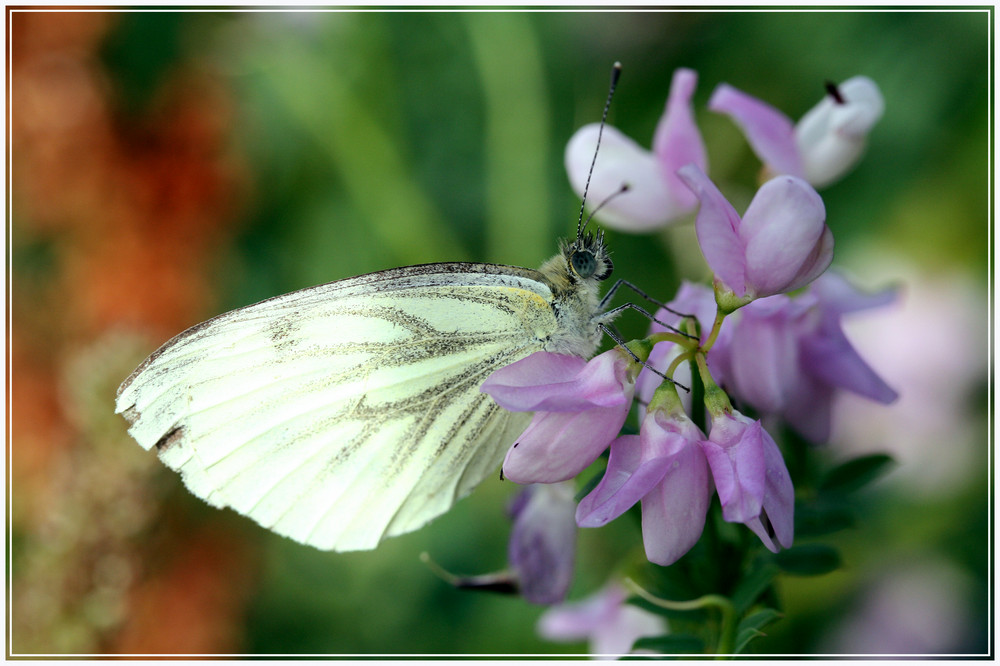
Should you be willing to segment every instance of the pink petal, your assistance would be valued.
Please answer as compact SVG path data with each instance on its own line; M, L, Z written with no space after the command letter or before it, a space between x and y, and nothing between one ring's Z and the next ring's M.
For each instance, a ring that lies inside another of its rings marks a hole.
M850 313L887 305L895 301L899 296L898 289L890 288L874 293L867 293L856 289L841 273L834 271L827 271L812 284L809 291L820 299L824 313L839 314Z
M762 439L766 468L765 492L763 506L778 542L787 549L792 545L794 534L794 487L781 452L773 439L766 431L762 429Z
M787 305L789 300L785 295L780 295L752 302L744 308L742 315L736 323L730 345L731 361L731 380L734 393L760 411L774 413L783 410L794 391L800 371L798 360L797 332L788 320L786 308L774 309L774 306ZM765 301L771 301L762 307L753 307Z
M678 170L677 174L699 199L700 205L695 224L700 247L709 266L717 277L740 298L745 294L745 271L746 265L744 243L739 231L741 222L737 212L703 171L694 165L688 165Z
M795 138L793 122L777 109L727 84L720 84L713 93L708 105L709 109L729 115L743 131L751 147L765 165L777 173L803 177L804 171Z
M634 380L628 373L629 361L622 350L613 348L590 360L578 376L579 394L591 405L603 407L617 406L631 402L634 389Z
M529 497L514 521L508 546L508 560L518 579L521 596L531 603L548 604L560 602L565 598L572 581L575 556L576 526L574 518L575 504L574 500L575 488L571 481L561 484L541 484L530 486L524 491Z
M793 429L813 444L823 444L829 440L832 426L832 412L833 388L829 385L803 374L782 415Z
M793 291L809 284L825 272L832 262L834 250L834 240L832 232L828 226L824 228L822 237L810 256L804 262L797 275L791 281L787 291Z
M765 465L760 422L753 421L735 411L732 415L722 415L714 420L709 440L702 442L702 447L708 461L723 510L723 516L726 521L744 523L758 516L761 510L765 488Z
M621 606L627 597L625 590L617 585L609 585L598 593L582 601L565 603L548 610L540 617L538 626L539 634L545 639L557 641L571 641L587 639L602 626L614 622Z
M789 176L780 176L770 180L760 188L746 211L739 232L746 247L746 283L756 297L762 297L787 291L806 274L811 275L817 263L825 257L817 256L817 248L825 248L824 236L827 231L825 223L825 208L819 195L803 180ZM832 259L832 238L826 258ZM828 265L828 260L820 272Z
M667 470L665 458L644 459L640 437L636 435L619 436L611 445L609 459L605 475L594 489L582 499L576 510L577 525L581 527L600 527L621 515L639 501L663 476Z
M794 533L794 488L782 456L776 444L767 432L762 430L763 453L766 469L765 489L762 514L746 522L747 526L758 536L766 547L773 552L779 551L775 540L786 548L792 545ZM766 529L764 522L765 517L771 529Z
M529 426L509 450L503 465L504 476L517 483L552 483L572 478L592 463L608 446L617 435L627 415L629 404L618 407L596 408L580 412L537 412Z
M577 508L577 524L582 527L599 527L622 514L652 490L668 471L676 466L675 457L691 446L697 448L697 444L703 437L700 431L687 419L676 419L661 411L648 412L643 420L639 436L630 435L618 437L611 445L609 461L605 475L597 487L582 500Z
M893 403L898 397L898 393L884 382L858 353L839 327L826 330L823 336L816 335L805 337L801 342L804 369L811 375L834 387L848 390L884 404Z
M644 547L648 559L652 562L665 566L673 563L693 547L702 534L711 497L711 485L706 457L698 444L692 441L670 458L672 464L664 477L642 500L642 527Z
M694 118L691 101L697 82L697 74L692 69L680 68L674 72L665 112L658 125L653 139L653 151L658 159L667 189L675 200L678 207L689 210L694 208L698 200L676 175L678 169L688 164L695 164L703 171L707 171L707 152Z
M578 377L588 364L585 360L577 356L544 352L538 352L493 372L481 385L481 391L490 394L502 408L512 411L561 411L586 408L590 403L580 394Z

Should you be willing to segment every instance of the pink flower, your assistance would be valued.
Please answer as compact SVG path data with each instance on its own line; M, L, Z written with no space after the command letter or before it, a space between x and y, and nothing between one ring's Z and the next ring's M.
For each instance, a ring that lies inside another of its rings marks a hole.
M582 601L555 606L546 611L538 620L537 631L542 638L553 641L566 642L589 640L589 652L593 655L615 656L628 654L639 637L661 635L667 632L667 625L662 617L626 603L627 593L619 584L611 583L597 593Z
M665 110L656 129L651 153L613 127L605 126L600 145L600 151L590 183L588 202L601 203L626 183L630 191L615 198L594 215L608 226L625 231L647 231L667 224L684 216L694 209L696 200L676 176L676 170L685 164L694 163L704 170L708 167L705 147L693 117L691 98L697 82L697 73L688 69L677 69L674 74ZM594 155L599 125L595 123L582 127L568 142L565 153L565 163L571 186L578 195L582 195Z
M815 281L806 292L794 298L778 295L755 301L727 318L719 341L711 354L716 363L712 371L734 399L763 413L780 416L805 438L819 445L830 438L833 400L838 391L845 390L884 404L892 403L898 396L860 356L843 332L841 322L842 315L888 304L896 297L894 291L886 290L872 295L856 291L840 274L828 272Z
M509 451L503 464L504 476L517 483L552 483L572 478L594 461L618 434L629 412L635 389L635 377L639 368L625 352L616 347L587 362L576 356L539 352L494 372L482 385L481 390L490 394L500 406L511 411L536 411L530 424Z
M572 581L574 567L576 532L574 514L576 505L574 501L575 487L571 481L557 484L538 484L529 486L516 496L509 510L514 522L508 546L508 559L522 596L529 602L537 604L552 604L564 600Z
M786 174L802 178L816 187L823 187L837 181L858 162L865 149L868 135L883 113L884 103L879 87L868 77L856 76L837 86L830 86L830 92L795 125L779 110L726 84L717 86L708 104L709 109L727 114L742 128L752 148L772 175Z
M717 286L721 283L723 294L734 300L730 311L754 299L794 290L811 282L830 265L833 253L833 236L825 221L825 208L819 195L802 179L780 175L761 186L741 219L712 181L697 166L689 165L679 169L678 174L702 202L695 222L698 239L705 258L715 275Z
M769 550L777 553L778 545L790 548L793 538L794 488L779 449L774 441L758 421L754 421L736 411L714 414L709 439L702 444L722 506L724 519L729 522L743 523L755 533Z
M843 315L889 304L896 298L896 291L889 289L873 294L860 293L847 280L837 273L828 273L814 283L803 299L813 299L811 308L802 317L798 332L799 345L800 381L784 411L784 416L795 429L813 442L826 442L830 437L833 394L838 390L846 390L883 404L891 404L899 395L867 364L844 334L841 321Z
M706 458L699 444L705 437L701 432L682 412L671 414L661 409L651 409L642 422L639 436L629 435L619 437L612 443L606 472L599 484L580 503L575 514L579 527L600 527L622 514L637 502L641 500L643 540L647 557L652 562L665 566L673 563L688 551L699 539L703 530L712 491Z

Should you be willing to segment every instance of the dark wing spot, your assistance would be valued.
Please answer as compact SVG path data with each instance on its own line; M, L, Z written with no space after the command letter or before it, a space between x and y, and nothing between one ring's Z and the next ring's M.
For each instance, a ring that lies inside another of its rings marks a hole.
M157 451L162 452L169 448L181 440L185 434L183 426L177 426L164 435L155 445Z

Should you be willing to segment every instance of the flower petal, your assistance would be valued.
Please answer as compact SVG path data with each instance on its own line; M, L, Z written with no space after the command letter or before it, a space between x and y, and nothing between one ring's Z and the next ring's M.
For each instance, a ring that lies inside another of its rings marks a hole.
M529 496L525 505L515 520L508 546L508 560L517 577L520 593L529 603L550 604L564 600L571 584L574 567L576 534L574 488L572 481L560 484L538 484L524 489Z
M621 348L615 347L590 360L578 376L579 394L590 405L602 407L619 406L631 402L634 390L634 377L629 376L629 368L631 360Z
M500 406L510 411L555 411L554 407L566 402L577 404L583 402L579 397L577 378L588 362L577 356L542 351L532 354L492 373L482 384L480 390L491 395Z
M810 442L817 445L829 442L832 426L832 404L834 391L832 386L803 373L782 415L792 428Z
M737 412L724 414L714 419L709 440L702 442L702 447L708 461L723 510L723 516L726 521L744 523L758 516L762 509L765 490L765 477L766 469L762 439L763 428L759 422L755 422Z
M762 438L763 452L766 468L765 492L763 502L763 510L759 517L750 520L745 523L761 540L766 547L776 553L779 549L774 540L786 548L792 545L794 533L794 488L782 456L775 442L766 431L762 430Z
M538 633L544 639L563 642L590 639L589 652L594 655L620 655L628 653L636 639L642 636L660 635L667 631L666 621L660 616L625 603L628 594L618 583L610 583L597 593L581 601L561 604L546 611L539 619L537 626Z
M624 394L633 381L628 375L629 361L619 349L613 348L587 362L577 356L538 352L494 372L481 386L481 391L489 393L499 405L511 411L579 411L597 406L605 407L625 404L632 398Z
M663 479L642 499L642 527L644 547L649 561L664 566L674 563L694 546L702 534L711 497L711 485L706 457L700 446L695 442L691 442L670 458L670 467Z
M744 215L739 233L746 248L746 280L748 289L757 297L763 297L797 288L802 279L826 268L832 258L832 235L829 240L829 253L824 236L827 232L825 208L819 195L803 180L790 176L780 176L770 180L759 189Z
M843 275L836 271L827 271L810 286L809 292L815 295L821 303L824 314L836 320L840 314L850 313L887 305L895 301L899 296L898 289L890 288L874 293L866 293L855 288Z
M825 272L832 262L834 250L834 240L832 232L827 225L823 231L823 235L811 254L803 263L798 273L790 282L788 291L794 291L812 282Z
M697 82L697 73L690 69L680 68L674 72L665 111L656 129L653 142L653 151L659 161L662 174L668 191L674 199L679 209L692 210L697 203L697 199L677 176L676 171L687 164L695 164L703 171L707 171L707 152L694 118L691 101Z
M794 390L799 376L797 333L789 318L790 299L784 295L777 295L752 302L743 308L742 314L736 322L729 347L732 390L734 394L760 411L775 413L784 409Z
M626 435L615 438L610 447L610 455L604 476L595 488L581 500L576 511L577 524L581 527L600 527L621 515L639 501L667 472L667 458L647 459L638 435Z
M707 262L715 275L740 298L745 294L745 271L746 265L744 241L740 234L741 221L736 211L715 185L701 169L692 164L679 169L677 174L698 198L700 203L695 225L699 244Z
M565 603L550 609L539 618L537 628L541 637L553 641L574 641L587 639L600 627L613 622L621 606L627 597L625 590L617 585L609 585L598 593L581 601Z
M828 95L801 118L795 129L796 144L802 157L805 178L819 188L836 181L855 165L864 152L869 132L881 117L884 109L884 101L877 85L868 77L858 76L850 79L836 88L841 102Z
M741 127L751 147L764 164L776 173L804 177L804 171L798 148L795 141L794 128L791 120L777 109L727 84L720 84L715 90L707 105L710 110L727 114Z
M794 487L781 452L776 443L766 430L762 430L762 439L766 468L765 494L763 504L764 511L778 542L785 548L791 547L794 535Z
M675 418L663 411L655 410L644 416L639 436L630 435L620 436L611 444L610 455L605 475L597 486L582 500L577 508L577 524L582 527L599 527L622 514L651 491L669 471L677 466L675 459L677 455L699 442L703 437L699 429L687 418Z
M621 406L591 409L579 412L537 412L528 427L513 446L509 449L503 464L504 476L517 483L552 483L572 478L593 462L616 437L628 413L629 404Z
M599 156L596 162L587 194L588 206L591 210L617 192L626 183L630 191L614 197L593 216L608 227L632 232L647 231L658 227L687 212L669 191L660 166L655 156L615 128L605 125L601 139ZM579 129L567 144L564 160L571 186L578 196L582 196L597 144L598 124L590 124Z
M898 393L884 382L858 353L840 328L840 326L826 328L823 335L816 335L804 337L801 342L801 352L803 368L807 373L834 387L845 389L884 404L893 403L898 397Z

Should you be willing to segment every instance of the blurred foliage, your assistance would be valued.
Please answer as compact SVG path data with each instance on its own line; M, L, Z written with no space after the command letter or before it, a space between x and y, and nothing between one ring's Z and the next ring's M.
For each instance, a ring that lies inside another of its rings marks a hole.
M217 312L314 284L399 265L456 259L537 266L575 226L580 204L565 182L561 150L577 127L599 119L612 62L625 65L609 121L648 147L675 67L697 69L696 114L708 145L711 173L739 209L749 201L759 165L735 126L704 107L716 83L729 82L798 118L823 95L823 82L864 74L879 82L887 112L871 136L868 154L852 174L823 193L841 261L864 276L866 249L889 250L931 275L961 274L985 283L990 218L989 65L991 11L954 11L156 12L13 14L12 368L13 653L92 652L503 654L581 652L585 646L545 644L533 632L540 610L514 598L455 590L435 578L417 557L425 549L449 571L479 573L504 567L508 526L502 508L515 486L492 479L431 526L364 553L330 554L302 546L191 499L168 471L117 459L137 453L120 428L109 435L114 376L93 381L99 400L66 392L80 385L69 372L87 361L120 378L165 338ZM750 644L751 652L814 653L899 558L923 555L950 563L965 580L964 630L945 649L956 652L987 651L988 477L980 466L969 470L961 492L928 499L901 484L877 483L863 491L849 513L799 515L827 525L845 567L825 576L780 578L781 618L757 615L743 630L768 634ZM608 231L617 274L667 301L682 278L707 277L689 225L646 237ZM623 518L600 530L581 531L574 599L599 588L622 560L642 559L634 523ZM113 501L132 502L141 514L87 542L88 563L65 559L83 537L41 516L69 516L72 526L120 520L106 510ZM92 498L93 483L63 482L67 470L134 477L118 497ZM986 424L986 369L969 411ZM626 336L641 335L646 323L633 312L620 320ZM149 337L145 345L114 343L121 328ZM976 426L970 446L982 446L987 429ZM851 457L830 450L828 468ZM684 565L660 573L677 579Z

